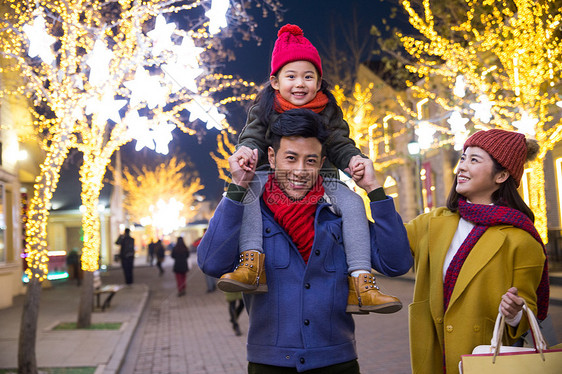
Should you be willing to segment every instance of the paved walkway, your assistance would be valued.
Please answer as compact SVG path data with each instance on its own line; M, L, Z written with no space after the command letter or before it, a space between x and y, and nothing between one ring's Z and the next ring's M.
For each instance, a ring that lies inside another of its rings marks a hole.
M122 289L114 296L110 308L104 312L98 310L92 313L92 323L122 322L120 330L53 330L60 322L76 322L81 288L68 281L57 281L49 288L42 289L39 313L36 352L38 366L42 368L55 367L97 367L96 373L116 373L120 366L145 305L148 297L148 287L144 284L136 284ZM13 307L0 310L0 368L17 368L17 357L19 330L24 295L15 298ZM122 283L122 277L115 279L108 274L119 272L113 271L101 275L103 284L116 283Z
M92 322L123 322L119 331L53 331L52 328L60 322L76 322L80 288L68 281L54 282L52 287L42 291L38 334L36 348L39 367L96 367L95 374L133 373L137 374L162 373L217 374L246 373L245 343L248 318L244 312L240 318L242 337L235 336L231 328L224 295L220 292L206 293L204 277L196 266L189 272L187 296L177 297L170 259L165 263L166 273L160 278L155 267L147 267L140 258L135 271L135 284L120 291L114 298L109 309L104 312L97 311L92 314ZM409 374L407 307L399 312L389 315L356 316L356 332L360 367L364 374L382 373ZM0 368L15 368L17 364L17 350L20 319L24 296L17 296L12 307L0 310ZM411 302L413 282L403 279L387 279L380 277L379 283L385 291L400 297L405 305ZM553 287L554 302L550 310L558 336L562 339L562 286ZM124 282L120 268L102 273L102 283L107 284Z
M230 324L225 297L221 292L206 293L204 277L199 269L189 272L187 297L177 297L173 278L167 273L161 278L157 278L155 270L144 277L150 284L150 297L144 314L132 342L121 372L138 374L161 373L217 374L245 373L247 366L245 349L248 318L244 312L240 318L240 327L243 332L243 336L235 336ZM359 362L363 373L382 373L405 374L410 373L408 342L407 312L406 308L395 314L356 316ZM381 279L379 284L390 293L399 296L405 304L410 303L414 283L407 281Z

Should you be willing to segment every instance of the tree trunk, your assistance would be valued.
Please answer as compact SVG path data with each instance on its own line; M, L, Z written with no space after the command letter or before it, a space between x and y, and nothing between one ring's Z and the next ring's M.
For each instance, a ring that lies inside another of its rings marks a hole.
M36 278L32 278L28 285L22 313L18 349L18 373L23 374L35 374L38 372L35 352L37 327L41 289L41 282Z
M91 324L91 318L93 306L93 272L89 271L83 271L84 276L83 281L78 313L77 328L88 328Z
M84 272L84 279L80 302L77 324L77 328L88 328L91 324L91 318L93 302L93 272L99 269L99 260L101 243L99 214L98 209L99 195L103 186L103 179L107 162L100 168L98 160L92 155L84 154L84 162L80 170L82 186L81 198L85 210L82 217L82 226L84 234L84 244L82 254L82 269Z
M18 349L18 373L37 373L37 368L35 347L42 281L46 279L48 274L48 261L46 237L46 226L49 213L46 207L50 201L58 183L60 169L67 155L70 142L64 132L53 138L52 142L53 146L48 152L41 166L41 172L34 186L34 195L29 206L26 227L26 260L28 267L25 272L30 281L28 287L22 313Z

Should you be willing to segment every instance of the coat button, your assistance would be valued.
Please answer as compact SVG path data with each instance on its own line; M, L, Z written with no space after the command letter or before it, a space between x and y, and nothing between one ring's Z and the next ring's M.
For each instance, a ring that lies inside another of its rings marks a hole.
M453 331L453 326L451 325L447 325L446 327L446 331L450 333L451 332Z
M310 287L310 283L306 283L304 287L307 289L310 289L311 285Z
M436 320L436 322L440 324L441 322L442 324L443 320L441 317L437 317Z
M481 331L480 330L480 326L479 325L475 325L474 327L474 331L477 332Z
M320 254L320 250L316 249L318 250L315 250L315 255L319 256Z
M304 364L305 362L305 358L301 357L299 361L300 361L301 364Z
M310 323L311 322L307 319L304 320L304 325L308 326Z
M270 233L271 231L271 230L269 227L265 229L266 234L267 233Z

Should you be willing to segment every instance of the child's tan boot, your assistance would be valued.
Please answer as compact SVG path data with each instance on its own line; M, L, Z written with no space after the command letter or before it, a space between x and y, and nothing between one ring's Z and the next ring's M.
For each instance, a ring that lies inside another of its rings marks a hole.
M266 280L265 266L265 255L257 251L243 251L240 255L240 262L234 271L223 275L221 277L217 283L217 287L223 291L228 292L264 293L268 291Z
M370 312L383 313L387 314L397 312L402 308L402 304L399 299L393 296L387 295L381 292L376 284L375 277L371 274L364 273L357 277L349 276L348 278L349 288L348 303L346 311L350 313L362 314Z

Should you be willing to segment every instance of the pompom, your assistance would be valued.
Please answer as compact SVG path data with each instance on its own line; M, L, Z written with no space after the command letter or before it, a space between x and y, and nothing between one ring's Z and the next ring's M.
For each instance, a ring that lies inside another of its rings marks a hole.
M526 140L527 154L526 160L529 161L533 161L536 157L540 149L538 142L534 139L527 138Z
M302 30L299 26L290 24L286 24L279 30L277 36L280 37L283 33L287 32L292 34L293 35L298 36L303 35L303 31Z

